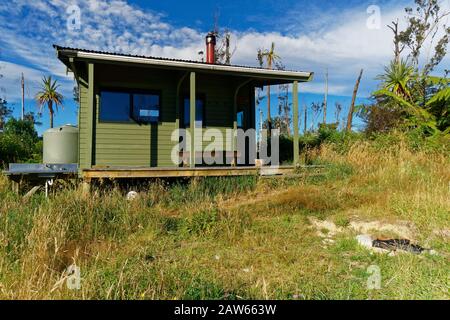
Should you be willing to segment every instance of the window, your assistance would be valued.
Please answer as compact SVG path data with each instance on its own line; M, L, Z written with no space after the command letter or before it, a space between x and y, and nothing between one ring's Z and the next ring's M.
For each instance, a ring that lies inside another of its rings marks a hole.
M244 127L244 111L239 111L237 114L237 128L243 129Z
M132 120L130 115L131 107L131 101L129 93L106 91L102 91L100 95L101 103L99 118L100 121L111 122L129 122Z
M160 96L155 94L133 94L132 101L133 99L133 117L136 121L141 122L154 123L159 121Z
M204 119L204 99L200 98L196 98L196 127L199 128L203 127ZM184 116L183 114L185 128L190 127L190 99L185 97L184 102Z
M154 123L159 121L160 115L160 95L153 93L124 92L118 91L110 91L106 90L101 92L101 103L99 117L99 121L110 122L128 122L135 121L141 123Z

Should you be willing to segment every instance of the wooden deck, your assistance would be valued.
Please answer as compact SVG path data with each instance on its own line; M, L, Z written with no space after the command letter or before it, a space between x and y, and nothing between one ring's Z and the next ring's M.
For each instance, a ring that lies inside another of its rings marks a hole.
M201 177L242 176L260 175L263 176L277 176L291 174L295 171L293 166L268 167L254 167L208 167L186 168L169 168L131 167L102 167L83 170L82 177L87 180L94 179L120 179L143 178L178 178Z

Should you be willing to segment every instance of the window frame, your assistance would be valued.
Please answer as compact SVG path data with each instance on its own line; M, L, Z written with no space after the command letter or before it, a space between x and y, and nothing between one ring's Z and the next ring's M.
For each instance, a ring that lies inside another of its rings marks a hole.
M134 124L145 125L160 124L162 120L162 109L163 104L162 99L162 90L148 89L134 89L115 87L103 87L99 89L99 97L98 120L99 123L124 124ZM130 100L129 117L129 121L123 121L103 120L100 118L102 107L102 93L104 91L112 93L119 93L128 94ZM154 95L158 96L159 100L159 113L158 120L154 122L140 121L134 117L134 103L133 96L134 94L149 95Z

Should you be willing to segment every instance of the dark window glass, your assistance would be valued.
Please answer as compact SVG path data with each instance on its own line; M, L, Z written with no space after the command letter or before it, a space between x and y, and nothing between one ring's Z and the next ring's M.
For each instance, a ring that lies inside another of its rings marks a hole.
M102 91L100 99L101 103L99 117L100 121L121 122L127 122L131 121L130 114L131 107L130 94L121 92Z
M160 95L156 94L146 94L125 92L109 91L101 91L101 104L99 117L100 121L111 122L129 122L133 120L146 123L158 122L160 117Z
M140 122L158 122L160 115L160 96L155 94L133 94L133 115L134 119Z
M203 125L204 100L202 99L197 99L196 102L196 127L200 129ZM185 128L190 127L190 100L189 98L185 98L184 103L184 124Z
M237 127L240 128L244 128L244 113L245 112L241 111L237 113Z

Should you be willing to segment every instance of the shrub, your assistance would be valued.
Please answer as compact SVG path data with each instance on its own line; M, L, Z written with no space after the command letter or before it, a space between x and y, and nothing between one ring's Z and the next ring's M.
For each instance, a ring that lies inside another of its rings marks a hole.
M330 143L334 145L336 150L344 154L354 142L363 138L363 134L343 131L339 131L336 124L321 124L317 132L309 132L299 137L299 151L302 153L307 153L312 150L317 150L325 143ZM293 161L293 136L281 135L279 141L280 163L288 163Z
M4 166L9 163L18 162L40 162L42 157L42 141L40 140L32 122L25 120L17 120L11 117L5 125L3 134L0 135L0 165Z
M372 133L368 137L374 147L378 150L388 149L397 146L402 143L411 151L434 152L432 151L448 153L450 150L450 140L449 136L442 133L430 136L420 128L417 128L406 132L398 131L394 131L388 134L378 133Z
M369 134L376 133L387 133L399 127L403 123L405 118L405 114L398 106L390 104L383 105L373 104L374 105L363 106L359 112L358 111L358 116L364 121L366 125L365 132Z

